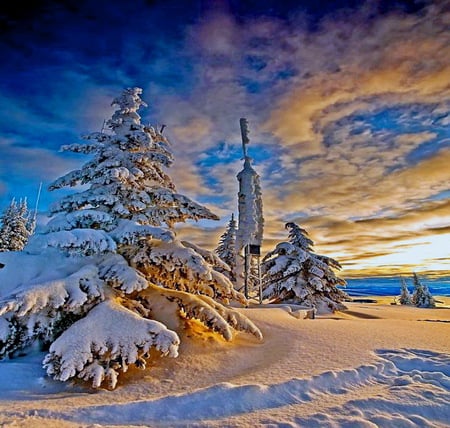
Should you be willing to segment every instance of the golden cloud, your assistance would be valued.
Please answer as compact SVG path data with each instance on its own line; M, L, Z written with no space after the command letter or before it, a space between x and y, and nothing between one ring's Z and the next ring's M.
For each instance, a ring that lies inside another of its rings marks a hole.
M371 109L385 105L436 102L450 95L450 64L447 59L450 55L450 35L448 28L450 13L445 8L429 7L423 16L393 14L368 22L367 16L360 16L368 12L362 9L353 15L322 22L320 31L305 38L304 34L296 35L293 56L306 70L311 70L307 78L299 79L279 101L265 124L266 130L273 133L286 147L301 145L302 151L294 154L303 157L323 153L324 129L328 123L332 123L357 111Z
M197 226L197 225L190 223L186 223L177 225L176 230L177 238L183 240L194 242L198 245L208 249L213 250L218 246L220 236L225 232L225 226L212 228L210 227L206 228Z
M196 117L192 119L186 124L182 126L175 126L171 127L170 132L174 135L174 139L177 141L177 145L181 144L182 145L188 144L188 146L191 146L191 150L195 151L199 149L193 144L193 143L206 137L211 133L212 129L212 123L208 117L203 116L201 117ZM190 151L185 149L181 151Z
M425 132L390 130L376 132L367 128L355 132L352 116L361 113L375 113L387 108L419 109L429 109L447 114L450 95L450 35L448 28L450 12L430 4L421 15L393 13L368 20L370 11L363 8L354 14L323 21L313 34L304 28L267 19L245 23L245 27L229 18L219 17L202 24L196 40L207 56L202 63L204 82L193 93L198 99L192 99L198 111L211 118L207 126L193 122L179 134L180 140L192 130L191 138L206 129L216 135L219 128L223 131L230 127L230 115L247 109L262 122L262 130L275 138L261 139L260 144L271 144L276 155L261 166L265 220L265 251L287 238L284 223L291 220L298 221L310 232L318 252L352 263L353 273L361 266L374 272L412 268L414 264L405 259L401 264L393 259L394 268L388 268L382 257L405 251L414 239L423 239L417 245L425 245L425 238L439 242L439 236L445 236L449 222L448 201L432 201L437 194L448 190L450 151L432 124ZM226 201L220 208L226 213L226 204L234 204L236 184L234 177L239 167L218 166L206 172L222 184L219 191ZM251 100L242 94L246 91L236 83L242 78L257 84L265 83L286 68L293 70L293 77L274 84L268 92L253 93ZM206 230L202 239L215 245L222 230ZM433 141L437 142L435 147L420 157L410 158L411 154ZM250 69L244 64L250 55L262 65L260 70ZM205 108L205 94L215 99L208 104L212 111ZM377 259L381 270L370 263ZM273 163L280 161L279 169Z

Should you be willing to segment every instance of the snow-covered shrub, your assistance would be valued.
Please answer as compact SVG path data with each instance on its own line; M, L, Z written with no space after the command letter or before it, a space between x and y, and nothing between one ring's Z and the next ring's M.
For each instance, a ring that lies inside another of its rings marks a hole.
M64 197L52 207L53 217L41 234L32 237L23 252L0 254L0 310L0 355L11 355L38 339L51 346L44 362L48 374L63 381L75 378L90 380L95 388L105 383L112 388L116 386L117 376L131 365L144 368L152 347L164 355L176 356L180 340L178 334L189 327L189 320L194 319L230 341L238 330L251 333L261 340L261 333L253 323L234 309L224 306L231 301L247 304L244 296L235 291L229 279L214 268L227 266L215 254L188 242L177 240L171 227L176 223L190 219L218 219L211 211L177 192L173 183L164 170L173 163L168 140L154 128L141 124L138 108L146 104L140 99L141 88L129 88L113 101L118 108L108 122L109 132L88 134L85 138L88 143L63 146L63 150L87 154L93 157L79 169L68 173L51 184L50 190L83 184L85 190ZM26 265L24 272L13 273Z
M342 269L340 265L335 259L313 253L312 250L313 242L307 235L306 231L291 221L284 226L289 230L289 242L283 242L278 244L275 249L268 253L263 259L262 267L263 277L263 298L270 299L273 303L290 302L316 308L318 312L332 311L345 309L343 302L348 296L336 286L342 286L347 283L335 274L334 270Z
M407 286L406 281L402 276L401 278L401 290L399 299L399 303L403 305L411 305L412 303L412 297L409 291Z
M412 297L412 304L418 307L425 308L433 308L436 306L435 301L430 292L427 285L422 284L418 277L416 273L413 273L413 277L414 291Z

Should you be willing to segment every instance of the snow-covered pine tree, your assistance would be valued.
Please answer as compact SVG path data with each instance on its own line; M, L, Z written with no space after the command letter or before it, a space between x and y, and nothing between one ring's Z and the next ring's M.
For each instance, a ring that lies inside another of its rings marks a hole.
M221 260L229 266L230 270L227 270L219 267L215 269L224 274L235 284L236 278L236 238L237 226L236 221L233 213L229 222L227 225L225 232L221 235L218 246L215 251Z
M400 278L401 284L401 293L399 299L399 303L403 305L411 305L412 303L412 297L408 289L406 281L403 277Z
M308 236L306 231L290 221L284 227L289 230L289 242L280 242L275 249L267 254L263 259L262 267L263 277L263 298L270 299L272 303L286 302L299 304L309 307L314 307L319 313L345 309L343 302L348 296L336 286L347 284L344 280L338 277L333 270L341 270L341 266L336 260L312 252L313 242Z
M416 273L413 273L413 277L414 291L412 297L412 304L418 307L423 308L435 308L435 301L430 292L427 285L422 284Z
M18 203L14 198L8 207L4 211L0 219L0 251L21 251L34 231L34 220L28 208L26 199L21 199Z
M137 110L146 104L140 98L141 88L128 88L112 103L118 108L107 123L110 132L92 133L85 137L86 143L63 146L63 150L92 155L92 159L79 168L58 179L50 186L51 190L81 184L88 185L85 190L63 198L52 207L53 216L43 234L33 236L23 253L15 253L16 257L0 257L3 268L0 272L1 293L0 310L0 355L8 355L38 339L51 344L44 362L48 374L61 381L76 378L90 380L95 388L106 382L111 389L116 386L117 376L132 364L143 368L152 348L164 355L177 356L180 339L178 334L198 322L229 340L233 338L235 330L246 331L261 339L260 329L238 311L225 305L231 300L246 303L245 298L233 289L233 284L213 267L227 267L215 254L188 242L177 240L171 228L174 223L191 219L218 219L212 212L176 191L172 179L163 171L173 163L168 140L157 129L142 124ZM21 273L14 272L22 266L28 266Z

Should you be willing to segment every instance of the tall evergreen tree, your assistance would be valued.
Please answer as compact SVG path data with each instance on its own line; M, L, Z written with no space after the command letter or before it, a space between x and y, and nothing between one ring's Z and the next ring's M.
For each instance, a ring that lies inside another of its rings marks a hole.
M95 388L106 382L112 389L116 386L117 376L132 364L144 368L152 347L164 355L176 356L180 339L178 335L198 322L229 340L233 338L235 330L247 331L261 339L261 333L253 323L234 309L226 306L231 299L246 305L245 297L234 290L232 283L213 268L224 263L214 254L186 241L179 241L171 229L175 223L189 219L218 219L212 212L177 192L171 178L163 171L173 163L169 142L158 130L142 124L137 110L146 104L140 98L141 88L129 88L112 102L118 108L108 122L109 132L93 133L85 137L86 143L63 146L64 150L92 155L92 159L79 168L58 179L50 186L50 190L81 184L87 185L86 190L64 197L52 207L53 217L44 233L33 238L20 258L4 260L5 267L0 272L11 279L7 272L19 265L41 258L52 259L51 269L45 267L19 282L0 302L0 355L10 353L40 338L52 344L43 363L49 375L64 381L76 377L91 381Z
M228 265L229 269L218 268L216 269L223 273L234 283L236 282L236 238L237 226L235 218L233 213L224 233L220 236L219 244L215 251L221 260L222 260Z
M339 289L337 285L346 285L345 281L337 276L334 271L341 269L341 265L335 260L312 252L313 242L307 235L306 231L294 223L290 222L284 226L289 230L289 241L278 244L274 250L270 252L264 257L262 266L263 276L263 298L270 299L275 303L284 302L296 303L310 307L314 307L320 312L340 310L345 308L342 302L347 298L346 293Z
M21 200L17 203L14 198L8 207L4 211L0 219L0 251L21 251L34 231L34 219L28 209L27 203L26 199Z
M412 298L412 302L415 306L423 308L435 308L435 301L430 292L427 285L422 284L416 273L413 273L413 278L414 290Z

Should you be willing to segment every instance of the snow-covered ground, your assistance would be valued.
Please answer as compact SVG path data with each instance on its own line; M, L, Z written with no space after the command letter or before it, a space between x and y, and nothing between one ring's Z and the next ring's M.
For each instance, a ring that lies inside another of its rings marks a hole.
M256 307L243 310L261 329L265 338L263 343L241 332L233 343L225 342L212 334L200 331L193 337L182 340L179 357L175 359L163 358L144 371L129 371L115 391L92 390L81 384L66 384L48 379L40 363L44 354L35 352L21 358L0 362L0 426L48 427L146 426L155 427L178 426L239 427L243 426L354 427L450 427L450 299L437 298L446 302L448 308L428 309L389 305L390 298L378 303L350 303L348 311L313 319L298 319L285 308Z

